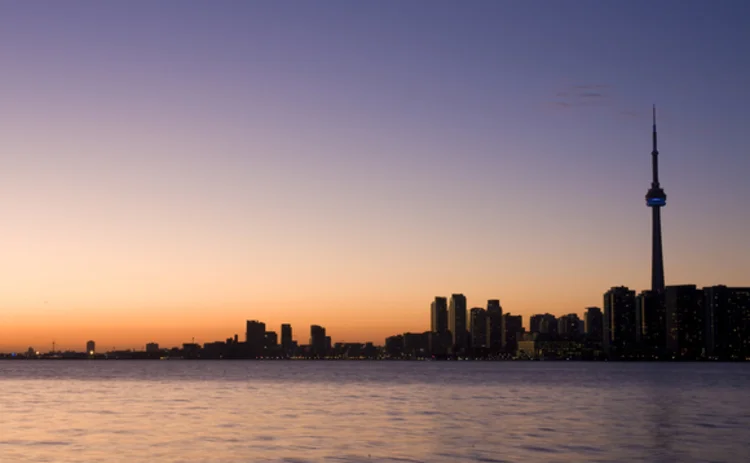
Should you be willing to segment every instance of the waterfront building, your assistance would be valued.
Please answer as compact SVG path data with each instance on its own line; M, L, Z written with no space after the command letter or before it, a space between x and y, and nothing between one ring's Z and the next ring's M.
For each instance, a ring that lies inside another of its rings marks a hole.
M468 338L466 326L467 322L467 308L466 299L463 294L452 294L448 310L448 318L449 330L452 334L453 348L452 350L454 354L458 354L465 353L468 344L467 339Z

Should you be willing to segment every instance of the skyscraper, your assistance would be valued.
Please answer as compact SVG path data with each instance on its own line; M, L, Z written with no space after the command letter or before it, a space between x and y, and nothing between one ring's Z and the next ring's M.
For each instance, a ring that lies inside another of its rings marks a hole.
M435 300L431 304L431 331L435 333L443 333L448 331L447 299L444 297L435 297Z
M558 319L558 335L564 339L577 339L580 333L579 330L579 319L578 315L573 313L574 314L568 314L563 316Z
M549 337L554 338L558 335L558 322L557 318L553 315L548 313L543 314L539 323L539 333L548 335Z
M448 328L448 318L447 299L444 297L436 297L431 304L431 331L429 339L429 350L432 355L439 356L447 355L449 349L453 343L451 335Z
M585 334L590 341L597 342L602 342L603 317L601 309L597 307L588 307L584 315L585 329Z
M637 328L636 321L635 292L624 286L610 288L604 295L603 347L606 352L615 356L621 356L634 353L636 345L636 332Z
M742 360L750 357L750 288L746 287L733 288L724 286L714 286L703 289L706 321L706 347L708 356L724 360Z
M488 300L487 307L487 345L492 353L495 354L500 353L503 349L502 337L503 335L503 312L499 300Z
M266 327L265 323L254 320L248 320L246 323L246 333L245 340L249 355L254 356L262 355L264 351Z
M542 314L535 314L530 317L529 328L530 333L540 333L542 320L544 319L544 315Z
M652 153L652 180L651 187L648 191L646 197L646 205L652 209L652 277L651 290L660 293L664 291L664 276L662 246L660 214L660 209L666 205L666 195L663 189L660 187L658 173L658 160L657 137L655 115L655 105L653 111L653 125L652 140L653 146Z
M282 348L285 355L291 355L292 347L292 329L291 324L281 324L281 340Z
M503 316L504 320L503 327L504 325L503 340L504 348L507 353L514 354L516 353L518 346L518 335L523 332L522 317L521 315L515 316L508 313Z
M643 352L650 357L661 357L665 351L666 345L666 318L664 300L664 293L646 290L641 292L637 297L636 302L637 332L638 342L642 348Z
M311 325L310 332L310 338L309 342L311 350L312 356L323 357L327 354L327 339L326 332L325 328L318 325Z
M470 310L470 326L471 344L472 350L483 349L487 347L487 313L484 308L477 307Z
M460 353L465 351L467 346L467 329L466 331L467 318L466 297L462 294L453 294L451 297L448 312L448 319L449 329L452 334L453 340L453 353Z
M95 341L91 340L87 342L86 347L86 351L87 355L89 355L93 356L95 353Z
M666 286L665 293L666 325L666 345L668 353L677 358L690 359L696 359L703 356L705 347L705 337L706 325L703 307L703 292L693 285Z

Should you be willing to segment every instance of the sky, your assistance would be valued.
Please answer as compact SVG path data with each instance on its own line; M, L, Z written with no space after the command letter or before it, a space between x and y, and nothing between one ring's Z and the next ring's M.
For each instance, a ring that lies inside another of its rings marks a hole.
M0 351L57 348L83 350L88 338L103 348L142 348L145 343L208 342L243 333L245 319L265 320L270 330L292 322L296 339L306 344L311 323L325 326L334 341L382 341L387 335L429 329L429 304L435 296L464 293L471 308L499 298L505 312L527 316L541 312L582 314L586 306L601 306L603 292L616 285L646 290L650 284L650 213L643 200L650 183L651 106L657 104L661 182L669 200L662 212L666 284L750 286L750 196L747 110L750 104L750 3L742 1L519 2L483 1L462 2L143 1L124 2L66 1L0 2Z

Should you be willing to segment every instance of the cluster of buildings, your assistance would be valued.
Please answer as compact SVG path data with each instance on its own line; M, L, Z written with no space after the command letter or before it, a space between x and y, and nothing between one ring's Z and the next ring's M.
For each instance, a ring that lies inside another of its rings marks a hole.
M431 330L423 333L404 333L386 339L384 355L391 358L496 358L533 359L573 359L584 360L607 359L660 360L750 360L750 288L713 286L700 289L693 285L665 286L662 291L647 290L639 293L624 286L614 287L603 294L603 307L588 307L582 319L575 312L558 317L548 313L532 315L526 328L520 315L504 313L498 300L488 300L486 308L478 307L468 310L464 294L453 294L449 299L437 296L430 306Z
M325 327L314 325L310 326L309 344L301 345L293 339L291 324L281 324L280 336L274 331L267 331L265 323L255 320L247 320L246 329L244 342L240 342L238 334L222 342L207 343L194 355L200 358L269 358L273 359L292 358L318 359L331 358L378 358L380 350L372 343L338 343L332 344L331 337L327 335Z
M737 360L750 360L750 287L711 286L700 289L693 285L667 286L661 290L647 290L638 294L626 287L612 287L604 296L603 350L611 357L623 358L685 359L690 360L704 359Z
M144 350L112 350L105 352L97 352L95 341L87 341L85 351L57 351L53 348L51 352L41 353L31 348L25 353L0 355L0 358L39 359L208 359L373 359L382 357L382 349L371 343L337 343L333 344L324 327L315 324L310 327L309 343L301 345L292 338L292 324L281 324L280 333L267 330L266 324L256 320L247 320L244 340L237 334L223 341L210 342L202 345L194 342L185 343L180 347L163 348L156 342L147 343Z
M557 317L548 313L531 315L527 331L521 316L504 313L498 299L489 300L486 307L468 308L464 294L453 294L450 298L436 297L430 307L431 331L420 333L406 333L387 338L384 347L377 347L370 343L332 343L323 326L310 326L309 345L300 345L292 338L291 324L281 324L280 335L267 329L264 323L254 320L247 321L244 342L236 335L223 341L204 344L186 343L181 348L161 349L156 343L147 344L145 351L115 351L98 355L93 341L89 341L83 353L72 352L40 354L32 349L17 357L26 358L229 358L391 358L395 359L436 358L589 359L646 359L653 360L686 359L750 360L750 288L715 286L699 289L694 285L665 286L663 260L660 210L666 205L666 195L659 182L656 122L654 108L652 164L652 183L644 199L652 214L652 267L651 289L638 293L624 286L610 288L604 295L602 308L588 307L582 320L574 313Z
M440 296L431 305L431 331L419 334L411 333L390 337L386 342L386 352L392 356L414 357L465 356L502 356L519 358L638 359L701 359L750 360L750 288L734 288L715 286L699 289L694 285L665 286L661 226L661 209L666 206L667 197L659 182L656 118L654 107L652 134L652 183L644 199L652 214L652 240L651 289L638 294L626 287L613 287L603 295L603 310L594 307L586 309L583 321L574 313L558 318L548 313L530 317L528 332L523 329L521 317L503 313L497 300L489 300L486 308L473 308L467 313L465 296L455 293L448 302Z
M491 355L495 356L515 351L519 333L523 332L522 317L503 313L499 300L489 300L486 309L477 307L467 310L467 300L463 294L453 294L449 300L444 297L436 297L430 307L431 330L423 333L406 333L387 338L385 344L385 355L391 358L418 358L429 357L438 358L451 356L474 357Z

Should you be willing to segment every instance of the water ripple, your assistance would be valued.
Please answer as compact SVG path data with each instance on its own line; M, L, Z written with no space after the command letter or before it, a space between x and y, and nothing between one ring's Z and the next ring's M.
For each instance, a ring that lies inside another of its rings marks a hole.
M0 461L4 462L202 462L245 461L277 463L346 462L442 463L569 462L745 462L750 449L750 366L729 364L619 364L479 362L36 362L0 362L0 390L24 393L0 395Z

